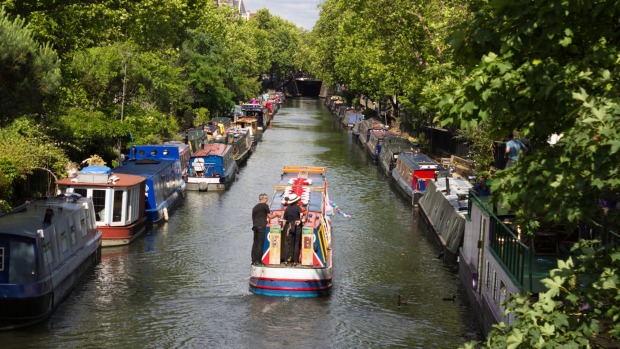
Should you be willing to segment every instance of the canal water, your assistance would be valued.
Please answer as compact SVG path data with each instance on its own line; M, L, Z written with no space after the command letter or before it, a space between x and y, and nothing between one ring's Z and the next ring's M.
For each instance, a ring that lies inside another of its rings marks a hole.
M418 214L369 160L350 132L344 131L319 99L289 99L277 114L272 125L230 189L222 193L188 192L184 201L166 222L124 248L104 248L101 262L46 322L29 328L0 333L1 348L245 348L378 348L395 347L418 348L455 348L477 334L478 327L463 295L457 275L438 258L439 251L423 227L418 227ZM262 192L271 193L283 165L326 166L330 197L345 216L336 213L332 219L334 244L334 285L330 297L308 299L255 296L248 291L252 237L251 210Z

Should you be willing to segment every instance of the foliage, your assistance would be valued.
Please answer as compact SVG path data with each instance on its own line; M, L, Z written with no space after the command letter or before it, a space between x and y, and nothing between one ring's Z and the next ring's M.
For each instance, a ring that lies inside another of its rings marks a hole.
M45 98L58 88L60 81L60 74L58 58L56 54L49 44L40 44L33 39L33 31L26 26L25 19L18 17L12 20L4 8L0 6L0 127L10 124L13 119L20 115L26 115L32 113L39 113L44 110Z
M49 131L29 117L22 117L15 120L5 128L0 128L0 164L0 197L13 203L14 184L30 175L36 170L48 171L59 177L64 176L64 168L68 160L60 143L55 141L48 136Z
M482 124L477 127L471 129L461 130L457 130L456 138L466 141L468 143L471 156L474 160L474 166L473 170L478 176L482 176L489 179L493 171L495 142L493 138L491 138L484 124Z

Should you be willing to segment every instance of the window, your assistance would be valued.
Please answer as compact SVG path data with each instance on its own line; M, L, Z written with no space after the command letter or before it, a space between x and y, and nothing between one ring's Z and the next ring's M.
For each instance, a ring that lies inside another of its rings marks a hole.
M51 243L49 242L45 244L43 250L44 250L44 254L45 260L47 264L52 264L53 260L53 256L52 252Z
M155 156L157 155L157 151L156 149L152 149L150 153L152 155L150 156Z
M81 195L83 197L87 197L87 189L81 188L74 188L74 193Z
M81 218L80 223L82 235L83 237L87 235L87 231L85 222L85 218Z
M73 224L70 227L71 235L72 245L75 245L76 243L76 241L75 228Z
M126 221L130 222L133 220L134 216L134 212L132 198L132 192L137 188L133 188L128 190L126 195L127 195L125 204L126 206L125 210L126 212Z
M68 247L67 241L66 238L66 233L64 230L60 235L60 239L62 251L63 253L67 251Z
M497 303L497 298L498 282L497 277L497 273L495 270L493 273L493 282L492 295L493 301L494 299Z
M0 247L0 272L3 271L4 271L4 264L5 266L4 259L4 247Z
M116 190L114 191L113 202L113 209L112 222L122 222L123 208L123 190Z
M92 190L92 196L93 204L97 222L106 222L105 210L106 202L106 190Z
M10 245L7 251L10 251L10 256L6 256L11 260L8 260L8 283L17 284L26 284L35 282L37 277L36 272L37 268L36 266L35 249L33 241L10 241Z
M490 264L488 260L487 261L485 271L485 286L488 290L490 287L490 276L491 278L490 269Z

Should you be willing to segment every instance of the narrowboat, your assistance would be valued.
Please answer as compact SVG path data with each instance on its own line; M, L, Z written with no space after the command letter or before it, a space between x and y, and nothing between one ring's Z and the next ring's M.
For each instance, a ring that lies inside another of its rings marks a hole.
M93 266L97 264L101 255L101 232L96 227L94 206L92 200L73 193L28 203L8 213L0 215L0 329L10 329L30 325L44 320L49 317L58 306Z
M231 145L220 143L210 143L200 150L193 154L190 159L190 163L187 175L187 189L194 191L220 191L228 189L235 179L238 172L238 166L233 157L233 149Z
M414 205L418 202L419 198L423 195L430 180L436 178L448 176L448 171L441 166L425 154L412 152L406 152L401 152L392 171L392 177L397 187Z
M504 302L513 294L529 292L535 297L541 292L548 291L541 281L549 276L551 269L557 269L558 259L568 259L571 247L579 238L596 239L606 235L613 238L613 244L620 243L620 235L611 230L603 231L602 227L591 221L591 227L543 224L539 227L532 237L523 236L515 222L514 212L508 211L499 205L494 205L491 196L478 196L472 191L468 198L468 211L466 217L463 244L459 250L458 267L459 276L474 313L480 324L485 335L491 330L493 325L503 321L508 325L513 323L514 313L505 314Z
M272 219L267 226L263 248L262 264L252 265L249 283L250 291L256 294L271 296L294 297L315 297L329 295L332 287L332 243L331 216L333 209L330 203L327 190L326 168L322 167L298 166L284 166L279 182L275 184L273 196L269 205L272 212L282 216L288 204L288 198L294 194L301 197L302 209L305 213L302 222L302 229L300 259L291 263L283 263L286 255L287 237L282 234L282 222L277 218Z
M425 193L419 200L418 205L420 209L419 214L425 222L428 229L433 235L441 249L444 260L450 265L455 266L458 255L458 250L462 245L466 219L465 216L468 211L468 200L469 194L473 187L469 180L464 178L444 177L436 180L432 179L428 181L428 185Z
M403 151L413 151L419 147L418 143L413 143L406 139L395 135L388 137L383 139L382 147L379 156L379 164L381 168L386 176L390 177L393 169L400 153Z
M247 117L243 117L237 119L234 123L234 127L238 127L243 128L248 130L249 135L251 143L254 149L262 137L262 132L258 128L258 124L256 119Z
M191 154L205 146L203 145L209 142L204 126L197 128L190 128L186 130L185 135L185 143L189 145L190 150L190 154Z
M378 121L374 119L367 119L360 122L359 128L359 134L358 138L363 147L365 146L369 139L372 132L382 130L384 129L384 125Z
M368 141L365 145L365 149L367 153L373 162L377 161L382 150L383 140L393 134L388 131L384 129L379 129L377 130L371 130Z
M362 121L364 118L360 111L359 111L355 109L349 109L344 111L341 113L342 117L339 116L341 123L345 129L349 130L353 128L354 124L358 121Z
M244 117L255 118L257 121L258 128L260 132L264 132L268 125L270 120L268 109L262 105L246 103L241 106L242 112L244 113Z
M72 192L92 199L95 212L95 221L98 228L102 233L102 246L115 246L128 244L144 232L146 220L144 213L146 185L146 177L120 173L113 173L108 166L87 166L79 171L76 177L59 180L56 183L62 192Z
M253 145L250 139L249 132L247 128L241 128L236 127L228 129L227 133L226 144L230 145L232 149L233 158L237 164L239 166L243 165L247 160L251 153L253 149Z
M153 224L168 220L170 212L179 204L184 197L186 186L184 177L189 165L190 150L188 145L180 142L156 145L142 145L132 146L129 155L122 165L113 169L113 173L137 175L146 178L145 199L145 208L146 224Z

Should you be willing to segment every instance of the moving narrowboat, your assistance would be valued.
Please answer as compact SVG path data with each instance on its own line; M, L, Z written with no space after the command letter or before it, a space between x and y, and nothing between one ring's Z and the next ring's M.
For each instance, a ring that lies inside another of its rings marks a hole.
M0 329L10 329L30 325L44 320L50 316L53 312L92 267L101 259L101 233L96 227L94 206L92 200L72 193L44 200L38 200L19 207L8 213L0 215Z
M122 165L113 169L114 173L137 175L146 178L145 207L146 224L158 223L163 220L167 221L171 212L175 207L184 198L186 185L183 177L187 170L189 162L190 150L188 145L180 142L168 143L170 144L152 145L140 145L131 147L128 160L123 162Z
M288 199L294 195L301 197L302 209L305 213L302 222L301 244L299 260L287 264L284 258L287 238L282 231L282 222L277 218L271 219L267 226L263 249L262 264L252 265L250 276L250 291L256 294L271 296L294 297L315 297L329 295L332 287L332 234L330 217L333 210L328 197L326 177L326 168L322 167L298 166L284 166L279 182L275 185L274 192L270 205L271 211L283 217L284 212L288 205Z
M418 201L425 191L429 181L435 178L444 177L448 175L448 171L426 155L422 153L408 152L401 152L392 171L392 177L396 185L405 196L408 199L415 205Z
M115 246L128 244L143 233L145 229L146 218L144 214L146 177L119 173L113 173L109 167L103 166L87 166L79 171L76 177L59 180L56 183L62 192L72 192L92 199L95 212L95 219L97 227L102 233L102 246Z
M204 149L199 150L191 156L187 176L187 189L194 191L219 191L228 189L235 179L238 172L238 166L233 157L233 149L231 145L220 143L212 143L205 145Z

